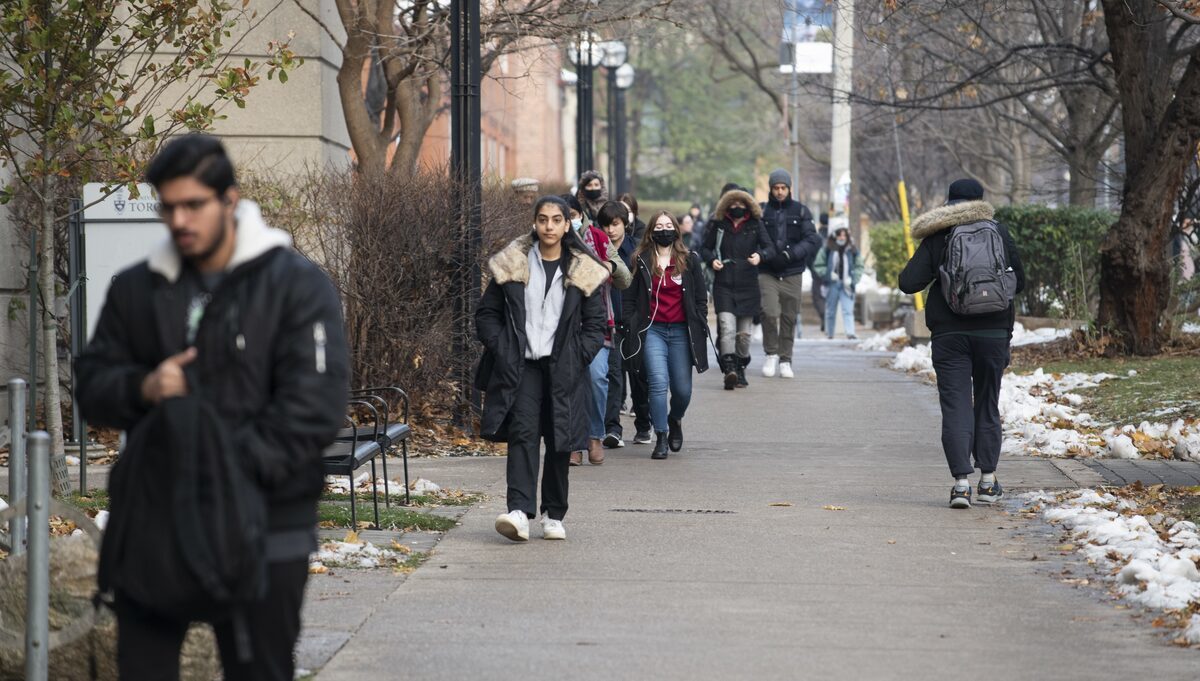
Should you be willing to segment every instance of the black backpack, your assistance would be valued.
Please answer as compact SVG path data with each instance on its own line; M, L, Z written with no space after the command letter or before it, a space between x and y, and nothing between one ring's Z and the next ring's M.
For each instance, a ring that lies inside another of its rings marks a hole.
M939 273L943 296L951 310L957 314L967 316L994 313L1007 309L1014 299L1016 291L1016 275L1009 263L1002 236L996 223L990 220L983 220L954 227L948 236Z
M176 621L217 621L231 617L244 626L239 607L263 597L266 586L265 538L267 517L265 496L231 444L227 428L211 404L196 395L167 399L157 406L132 431L126 447L112 471L109 482L110 514L102 542L98 572L100 594L116 592L143 608Z

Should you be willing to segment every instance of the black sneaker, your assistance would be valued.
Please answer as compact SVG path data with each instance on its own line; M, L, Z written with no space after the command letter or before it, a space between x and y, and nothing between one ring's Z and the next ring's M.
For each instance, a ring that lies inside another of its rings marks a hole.
M683 434L680 420L674 419L669 419L668 422L669 427L668 444L670 451L677 452L681 450L683 442Z
M1003 490L998 480L994 480L990 485L985 485L981 481L976 489L977 500L981 503L991 504L1001 499L1003 495Z
M969 487L963 488L953 487L951 494L949 506L953 509L969 509L971 506L971 491Z
M603 440L603 446L610 449L617 448L621 448L625 446L623 439L618 435L614 433L608 433Z
M638 431L635 435L633 442L635 444L649 444L651 441L651 433L647 430L645 431Z

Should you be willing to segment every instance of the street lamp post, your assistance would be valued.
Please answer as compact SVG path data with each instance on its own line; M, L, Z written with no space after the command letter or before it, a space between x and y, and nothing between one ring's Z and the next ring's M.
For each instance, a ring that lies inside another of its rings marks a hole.
M618 73L627 64L628 48L622 41L613 40L600 43L601 63L606 68L609 116L608 123L609 159L610 163L609 175L615 196L618 196L625 191L624 170L617 167L618 157L621 153L623 133L623 94L620 87Z
M481 113L480 0L451 0L451 50L452 54L451 93L451 174L456 185L463 189L457 208L460 237L457 252L459 263L456 287L456 332L454 340L455 357L466 358L473 338L472 325L475 307L481 292L481 274L478 260L482 242L481 227ZM478 391L474 390L471 367L463 361L458 371L459 405L453 417L457 425L467 430L472 429L473 415L480 403Z
M610 84L614 87L610 91L613 102L614 115L611 119L613 168L613 182L617 197L628 191L626 116L625 98L627 90L633 85L635 74L633 65L626 63L615 69L610 69Z
M576 174L580 175L585 171L594 169L593 140L594 115L593 108L593 69L602 62L603 54L593 35L589 32L580 35L578 39L568 50L568 56L577 69L577 104L576 139Z

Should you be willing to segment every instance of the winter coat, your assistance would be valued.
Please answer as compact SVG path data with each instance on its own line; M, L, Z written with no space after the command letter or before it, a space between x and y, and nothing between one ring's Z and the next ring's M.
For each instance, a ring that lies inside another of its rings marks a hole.
M566 292L549 362L550 384L550 408L556 446L562 452L584 450L588 443L588 412L591 402L588 367L603 345L606 325L605 305L601 290L609 275L608 269L597 261L572 231L564 239L565 273L563 279ZM529 251L537 245L534 234L516 238L487 262L491 279L478 305L475 317L477 336L484 346L484 353L476 373L475 385L486 393L481 421L481 435L489 440L508 441L508 421L523 373L527 342L526 331L525 288L530 279Z
M644 369L644 347L653 312L653 255L644 253L634 257L634 283L626 293L625 325L631 331L622 348L624 358L628 358L632 370L641 373ZM682 278L683 304L685 312L692 356L692 365L701 373L708 369L707 345L709 336L707 294L705 280L699 256L689 252L687 269Z
M598 172L594 170L589 170L581 174L577 189L576 196L584 210L585 218L585 224L593 222L596 218L600 210L606 202L610 200L607 193L607 185L602 175ZM589 201L585 196L584 191L584 187L594 179L600 180L601 186L601 197L595 201Z
M814 262L814 269L818 281L826 285L836 283L838 279L834 270L834 252L825 245L819 250ZM852 292L860 280L863 273L864 267L858 251L852 244L848 244L843 252L850 270L851 283Z
M325 483L320 456L344 422L347 401L349 364L340 299L328 278L318 267L290 248L291 239L285 232L265 226L257 205L243 199L238 206L235 250L225 276L212 292L194 341L198 357L184 368L190 391L211 403L228 427L234 447L245 459L268 501L268 529L280 530L315 526L318 499ZM117 274L111 285L93 337L76 364L80 405L88 423L126 430L132 441L152 408L141 399L141 381L167 357L186 350L187 320L190 302L182 261L168 238L147 260Z
M725 261L723 269L714 272L713 297L715 307L718 313L726 312L745 317L758 315L762 307L758 279L758 267L749 263L747 259L756 252L764 263L776 254L768 232L762 221L761 207L747 192L732 190L721 197L713 217L706 227L701 253L706 264L718 259ZM734 231L732 220L727 215L727 209L734 200L739 200L746 204L750 213L738 231Z
M780 278L802 274L815 253L820 249L822 241L815 229L811 212L805 205L789 197L786 201L781 203L771 200L761 205L764 223L775 247L776 255L770 260L759 266L759 272Z
M942 333L987 330L1008 330L1011 335L1015 318L1015 309L1012 304L1005 310L987 314L964 316L956 314L949 308L941 289L939 268L943 262L947 239L953 227L994 218L994 209L989 203L982 201L965 201L942 206L918 217L912 224L913 239L921 239L921 243L899 277L899 287L904 293L913 294L923 290L932 283L926 304L926 324L934 336ZM1008 261L1016 274L1017 284L1016 292L1020 293L1025 288L1025 275L1019 254L1006 226L998 225Z

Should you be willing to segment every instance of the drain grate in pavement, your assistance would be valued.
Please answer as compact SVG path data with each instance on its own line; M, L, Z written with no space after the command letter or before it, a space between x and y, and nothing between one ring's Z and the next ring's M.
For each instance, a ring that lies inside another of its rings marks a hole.
M736 512L728 510L708 509L636 509L619 508L610 510L613 512L626 513L653 513L676 514L735 514Z

